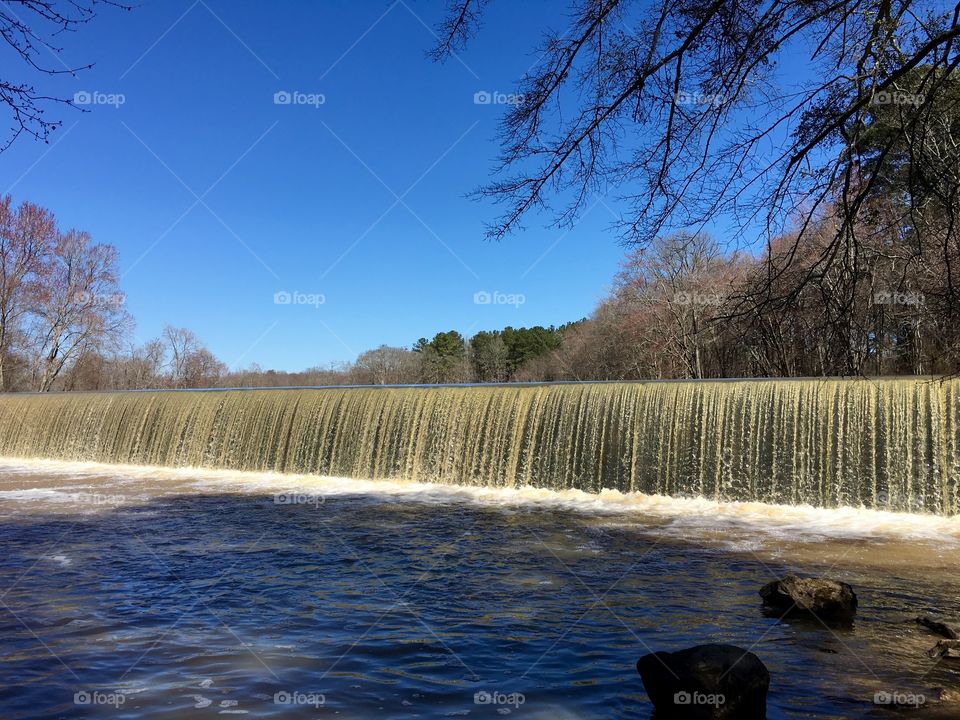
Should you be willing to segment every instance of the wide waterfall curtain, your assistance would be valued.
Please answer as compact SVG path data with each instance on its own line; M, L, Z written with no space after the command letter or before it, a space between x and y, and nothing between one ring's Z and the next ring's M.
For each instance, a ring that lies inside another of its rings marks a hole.
M495 486L530 485L555 489L600 489L823 506L861 506L953 514L958 512L958 380L894 379L615 383L460 387L429 387L9 395L0 397L0 455L172 466L195 466Z

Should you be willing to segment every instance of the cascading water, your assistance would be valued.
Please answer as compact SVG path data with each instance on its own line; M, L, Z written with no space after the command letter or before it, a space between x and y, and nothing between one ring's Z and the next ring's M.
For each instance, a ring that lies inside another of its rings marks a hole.
M0 397L0 455L151 465L208 467L491 486L530 486L598 491L602 489L829 507L850 506L955 514L960 511L959 382L915 379L664 382L440 387L403 387L10 395Z

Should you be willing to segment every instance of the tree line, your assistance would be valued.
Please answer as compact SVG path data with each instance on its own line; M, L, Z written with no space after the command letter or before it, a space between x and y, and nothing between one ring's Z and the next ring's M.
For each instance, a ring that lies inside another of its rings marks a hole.
M126 297L119 285L118 252L112 245L94 242L88 232L60 228L52 212L28 201L16 205L10 195L0 198L0 391L35 391L162 387L199 387L211 384L226 374L226 369L190 330L168 326L159 338L136 348L128 344L134 321L125 308Z
M17 206L10 197L0 199L0 384L4 390L24 391L327 385L366 385L582 380L953 374L957 369L960 331L949 296L950 269L939 252L924 253L906 226L892 233L884 220L871 227L873 215L896 212L894 192L885 203L876 202L861 213L863 242L840 264L823 265L838 218L834 207L772 239L763 251L753 254L732 250L707 233L672 233L628 252L608 294L589 317L557 327L514 327L478 332L468 339L454 329L419 339L409 347L382 346L366 351L351 362L293 372L266 370L256 366L230 371L191 330L167 325L159 338L137 346L129 342L133 325L118 280L116 248L95 242L85 231L59 229L52 213L27 201ZM769 287L787 300L769 301Z
M940 275L937 303L960 313L960 285L957 281L960 100L960 5L916 0L813 1L794 0L571 0L562 19L544 16L538 42L530 54L537 59L514 85L521 102L509 107L499 127L500 152L489 181L475 192L504 210L489 226L490 237L500 239L520 229L531 214L550 208L557 226L571 227L602 191L613 193L622 211L620 230L627 243L647 248L676 229L729 225L732 237L751 243L759 233L768 244L797 226L793 244L767 248L767 268L751 277L752 299L743 312L762 302L790 314L812 294L826 292L827 312L840 311L835 323L861 324L852 308L863 288L860 259L877 257L876 238L906 233L911 260ZM450 0L431 56L440 61L452 58L469 42L481 42L489 3L479 0ZM854 343L824 353L864 353L863 345ZM906 258L881 256L880 263L898 263ZM849 358L838 364L846 367L868 361ZM820 358L815 365L837 365L836 359ZM802 255L815 245L816 258ZM795 238L812 241L801 248Z
M266 370L255 364L245 369L229 371L190 330L167 327L160 339L121 352L103 353L92 347L78 356L77 360L64 374L56 389L73 390L91 390L171 388L429 384L484 382L508 382L525 378L525 369L531 361L559 348L562 336L569 326L559 328L535 326L481 332L468 339L455 330L436 333L431 339L422 338L409 348L383 345L360 354L354 361L307 369L297 372Z
M502 151L490 182L476 191L505 210L490 226L490 236L500 239L521 228L531 212L552 207L556 226L571 227L602 188L616 194L624 210L619 229L633 248L613 292L587 320L543 336L521 351L505 330L464 340L445 332L412 348L380 348L348 366L315 370L306 378L348 382L400 377L425 382L662 377L773 376L954 372L960 311L960 171L960 12L954 4L913 0L838 2L739 0L571 0L562 18L545 19L536 61L515 86L520 101L506 111L498 135ZM0 389L88 386L97 372L113 387L129 375L171 385L274 380L258 371L230 375L196 348L187 362L165 336L157 348L130 348L120 356L112 345L128 319L107 290L82 290L85 284L110 286L116 257L81 233L54 233L5 265L0 312ZM7 41L24 71L50 76L82 70L44 64L56 38L93 20L97 4L125 7L112 0L41 1L0 8ZM0 105L13 119L0 153L21 134L45 141L58 122L43 111L72 101L10 77L0 79ZM481 31L488 2L450 0L431 57L449 60ZM720 243L695 229L728 223L731 235ZM731 243L754 240L764 248L736 254ZM77 264L87 263L97 280L73 278ZM802 64L808 69L783 82L781 68ZM117 370L128 361L150 372ZM302 374L286 374L279 382L296 381Z
M378 347L343 365L291 373L247 369L230 373L189 330L168 327L159 339L135 348L126 345L130 323L117 283L116 250L76 230L59 231L48 211L26 203L15 208L8 197L0 213L0 389L86 389L247 385L559 380L956 373L960 316L960 70L960 12L952 5L908 0L852 3L734 0L572 0L565 26L545 33L537 62L516 85L523 102L509 107L500 128L502 154L491 183L477 190L506 209L489 231L497 239L514 232L532 210L553 206L557 226L572 226L601 187L616 193L625 209L620 228L631 249L609 295L587 319L558 328L505 328L464 338L453 329L405 348ZM75 29L93 17L93 0L80 0L59 11L53 2L32 3L19 18L2 9L13 49L36 71L50 29ZM45 139L57 122L44 120L40 106L59 101L25 83L1 81L0 104L13 112L12 134ZM432 56L448 59L480 30L486 2L451 0ZM802 57L810 71L783 84L777 69ZM702 228L729 226L729 237L712 238Z

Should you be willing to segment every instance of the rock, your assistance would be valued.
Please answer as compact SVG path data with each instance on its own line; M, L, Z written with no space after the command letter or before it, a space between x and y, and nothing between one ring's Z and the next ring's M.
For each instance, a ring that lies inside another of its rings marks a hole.
M943 703L951 704L960 703L960 691L958 691L946 688L941 688L936 691L936 700Z
M933 658L943 658L960 659L960 640L953 639L953 640L939 640L936 645L926 653Z
M791 573L782 579L766 584L759 592L765 606L782 610L786 613L795 612L812 614L821 619L836 618L850 618L855 614L857 607L857 597L851 586L845 583L833 580L813 578L801 578Z
M656 710L656 717L697 720L733 720L739 718L762 720L766 717L766 697L769 685L769 672L756 655L737 646L722 644L705 644L674 652L658 652L645 655L637 661L637 668L649 697Z
M916 623L925 627L935 633L945 638L955 640L960 639L960 634L955 630L942 622L936 621L927 616L919 616L914 619Z

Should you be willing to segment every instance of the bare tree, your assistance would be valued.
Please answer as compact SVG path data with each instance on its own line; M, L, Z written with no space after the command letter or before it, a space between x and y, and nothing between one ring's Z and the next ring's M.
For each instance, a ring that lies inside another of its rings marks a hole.
M473 371L476 380L482 382L502 382L510 379L509 350L501 334L481 331L471 338L469 349L469 356Z
M364 352L357 359L354 366L357 382L361 384L385 385L400 384L408 384L417 382L420 368L417 355L411 351L404 348L382 345L375 349Z
M774 282L792 262L765 268L769 282L757 288L756 302L788 301L802 287L856 256L863 242L857 216L882 188L887 156L895 149L910 179L920 178L932 150L923 148L946 110L955 109L960 6L922 0L574 0L567 28L546 34L535 66L517 84L522 101L510 109L502 122L499 179L478 192L505 204L505 212L488 230L497 239L517 228L532 210L555 204L555 221L563 226L574 222L596 192L614 188L627 209L622 228L627 241L646 244L678 227L699 229L718 219L730 220L743 234L760 225L768 241L796 222L794 252L829 203L837 203L836 224L831 239L790 288ZM947 203L927 204L916 183L908 187L914 240L923 251L937 251L947 267L957 258L956 183L944 194ZM453 0L435 54L442 59L457 50L479 25L480 2ZM888 124L880 142L864 145L880 105L909 106L903 122ZM788 87L778 81L778 67L804 62L810 70ZM949 272L945 292L949 303L957 305L956 272Z
M227 367L208 350L194 332L188 329L168 325L163 330L162 339L168 381L171 386L177 388L195 388L216 386L221 377L227 373Z
M185 357L183 382L185 387L192 388L211 387L216 386L218 381L227 371L227 366L213 355L207 348L201 347Z
M161 385L165 350L162 342L158 339L147 342L141 346L130 346L122 353L112 359L111 376L110 382L113 389L141 389L154 388Z
M187 387L188 372L191 357L198 352L203 349L203 345L194 332L188 329L175 327L167 324L163 331L162 337L166 347L166 366L171 385L176 388Z
M125 298L118 286L117 253L113 246L93 243L87 233L72 230L58 235L48 266L44 268L32 313L30 332L35 390L49 391L63 368L86 351L115 348L130 324L130 318L124 307Z
M37 279L53 249L56 238L55 222L50 212L30 203L24 203L17 207L13 206L12 199L9 195L0 199L0 391L7 390L9 385L6 369L15 342L38 290Z
M54 40L63 34L76 31L95 17L98 4L127 9L131 7L112 0L6 0L0 3L0 38L10 51L21 60L20 68L28 74L44 76L73 75L93 65L73 66L66 64L61 57L62 48ZM0 104L7 108L12 120L9 137L0 144L0 152L6 149L23 133L43 141L62 123L47 118L45 112L52 105L72 105L72 99L48 94L29 81L15 80L5 72L0 81Z
M706 353L714 338L716 329L712 325L733 289L731 268L737 263L737 256L725 257L716 241L705 233L693 234L679 233L657 239L649 248L638 248L628 255L616 280L616 297L635 313L639 312L649 332L658 338L659 351L673 359L671 375L699 378L705 377Z

